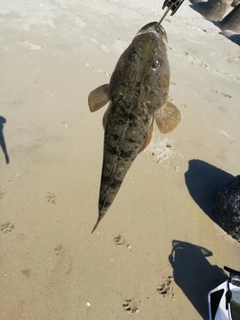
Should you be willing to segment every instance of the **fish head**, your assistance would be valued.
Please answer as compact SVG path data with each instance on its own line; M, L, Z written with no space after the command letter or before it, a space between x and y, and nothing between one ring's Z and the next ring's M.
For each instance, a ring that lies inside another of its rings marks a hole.
M124 99L131 103L137 102L138 105L142 105L143 103L147 103L150 109L149 112L153 113L167 101L168 91L169 91L170 73L166 44L167 42L167 36L163 27L157 22L151 22L140 29L127 49L123 53L119 59L111 78L110 82L109 93L112 101L117 102L118 99Z
M138 35L151 32L155 34L158 38L166 44L168 43L167 33L166 32L162 25L157 22L151 22L147 24L140 29L137 34Z

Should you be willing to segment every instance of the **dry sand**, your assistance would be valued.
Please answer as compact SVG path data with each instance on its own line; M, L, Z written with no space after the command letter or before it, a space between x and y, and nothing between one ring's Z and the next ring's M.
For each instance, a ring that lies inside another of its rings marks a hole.
M109 81L110 75L120 55L140 28L150 21L158 20L162 14L161 1L135 1L38 0L12 1L2 0L0 4L0 112L2 128L0 139L5 141L10 163L6 165L7 157L0 148L0 266L0 320L21 320L148 319L207 319L207 292L225 279L222 269L224 265L240 269L240 244L225 233L212 221L210 195L222 182L239 173L240 143L239 136L240 104L240 47L219 34L219 29L192 9L186 0L176 15L165 20L163 24L168 34L171 75L170 95L183 114L183 119L177 129L167 136L161 135L156 131L151 146L137 158L129 172L115 201L95 233L89 234L98 216L97 207L102 158L103 131L101 121L104 109L90 115L86 98L92 89Z

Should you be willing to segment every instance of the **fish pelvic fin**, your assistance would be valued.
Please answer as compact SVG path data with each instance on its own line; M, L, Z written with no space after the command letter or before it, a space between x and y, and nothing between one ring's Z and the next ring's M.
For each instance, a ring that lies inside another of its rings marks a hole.
M153 122L154 118L152 118L152 122L150 127L146 138L139 152L139 153L143 151L150 143L153 135Z
M104 84L91 91L88 97L88 102L89 108L91 112L94 112L98 110L104 106L108 103L110 99L108 95L109 85L110 84Z
M97 221L94 226L91 232L91 234L95 231L102 218L103 217L98 217Z
M160 132L164 134L168 133L174 130L180 122L182 117L180 112L176 106L172 103L168 101L164 104L164 106L159 109L154 113L154 117L157 125Z

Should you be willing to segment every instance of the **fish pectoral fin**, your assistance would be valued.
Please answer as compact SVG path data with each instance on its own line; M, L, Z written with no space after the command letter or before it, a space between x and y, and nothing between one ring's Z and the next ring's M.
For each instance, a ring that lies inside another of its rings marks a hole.
M91 112L94 112L98 110L108 103L110 99L108 95L109 84L104 84L91 91L88 97L88 102L89 108Z
M172 103L168 101L163 105L165 106L162 107L154 113L154 117L157 125L160 132L165 134L170 132L175 129L181 120L181 113L176 106Z
M139 153L143 151L149 144L151 141L153 133L153 122L154 118L152 118L152 122L150 127L146 138L139 152Z
M111 104L111 102L108 107L103 116L102 123L104 131L105 130L108 116L109 111Z

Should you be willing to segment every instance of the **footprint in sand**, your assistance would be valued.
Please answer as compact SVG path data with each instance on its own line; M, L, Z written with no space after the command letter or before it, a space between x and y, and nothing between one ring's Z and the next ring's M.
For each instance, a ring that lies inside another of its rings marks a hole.
M110 51L110 47L109 46L105 44L101 44L100 46L105 52L109 53Z
M229 144L236 145L236 143L230 136L226 131L221 129L220 132L220 134L224 137L226 137L229 143Z
M56 198L55 194L54 194L50 192L49 192L46 197L46 198L49 203L56 204Z
M102 69L98 69L97 72L97 73L107 75L105 76L110 76L111 74Z
M232 98L232 96L226 93L222 92L220 94L225 97L230 98ZM214 89L210 89L213 90L211 91L217 94L219 93L218 90Z
M130 245L126 243L126 237L125 239L124 235L116 235L118 236L114 237L114 242L115 240L116 245L126 245L127 248L131 251L132 251L132 249Z
M61 123L64 128L67 129L68 127L68 125L66 121L62 121Z
M125 300L122 306L123 306L124 310L128 312L129 313L135 313L139 312L139 303L141 302L138 302L134 299L125 299Z
M173 146L173 143L169 141L166 137L162 139L161 137L157 136L153 136L153 138L151 142L148 147L143 151L147 153L147 154L151 154L156 162L161 164L175 158L176 156L180 155L175 149Z
M95 67L95 65L91 64L87 62L86 61L85 66L88 68L94 69Z
M171 295L173 300L175 297L174 298L173 287L173 277L171 276L166 277L168 278L164 277L163 276L163 281L160 285L160 286L157 287L157 290L159 294L163 295L163 297L166 297L167 295Z
M73 21L82 29L86 28L87 25L85 21L82 19L78 17L75 17L75 19Z
M221 95L228 98L232 98L232 96L223 92L221 92Z
M54 249L57 259L54 269L52 270L50 278L48 285L51 286L55 286L60 284L66 279L68 274L71 272L72 268L72 257L70 253L61 245L59 245Z
M12 232L15 228L14 224L10 223L11 222L7 222L0 225L0 231L4 233L8 233Z
M26 45L29 49L34 50L42 50L43 48L42 46L36 43L32 43L34 42L21 40L17 42L22 45Z
M20 271L22 272L22 273L26 278L30 278L31 276L31 269L24 269Z
M121 235L116 235L118 236L114 237L114 240L117 245L122 245L126 243L126 238L125 237Z
M99 69L95 70L95 65L91 64L87 62L86 61L85 66L88 68L94 69L97 73L106 75L106 76L110 77L111 75L112 74L102 69Z

